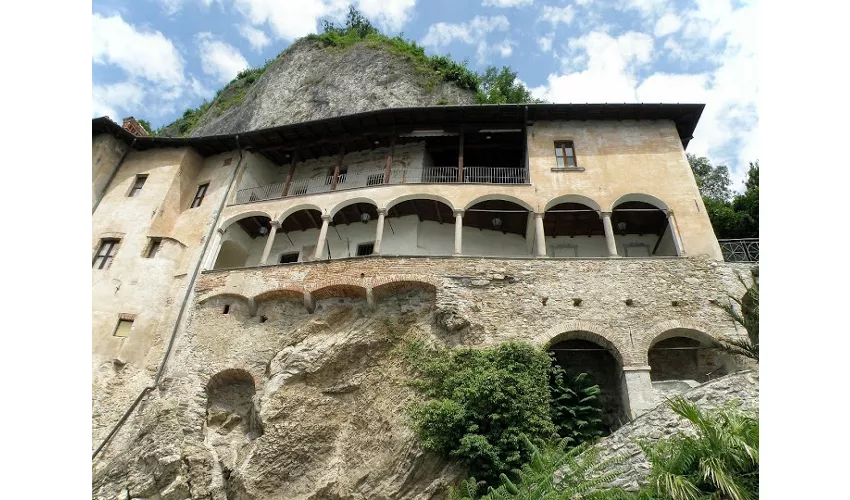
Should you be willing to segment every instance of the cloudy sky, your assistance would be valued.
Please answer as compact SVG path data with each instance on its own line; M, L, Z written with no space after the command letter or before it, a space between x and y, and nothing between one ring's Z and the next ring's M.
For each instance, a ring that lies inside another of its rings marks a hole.
M257 66L272 58L296 39L317 30L320 19L342 20L351 2L384 32L417 41L431 54L448 54L480 72L489 65L510 65L536 96L555 103L694 102L707 104L688 151L730 166L738 189L748 162L758 159L756 99L758 90L755 52L756 34L755 6L726 0L212 0L94 0L92 18L92 116L108 115L115 121L130 115L148 120L157 128L211 97L243 68Z

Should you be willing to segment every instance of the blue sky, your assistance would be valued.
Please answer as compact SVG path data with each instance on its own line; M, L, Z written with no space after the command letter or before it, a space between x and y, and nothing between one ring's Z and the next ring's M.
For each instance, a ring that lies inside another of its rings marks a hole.
M342 20L351 2L382 30L391 35L399 33L425 46L428 54L451 54L457 60L467 60L472 69L482 71L489 65L510 65L535 95L552 102L699 102L707 105L688 151L730 166L738 190L748 162L758 159L756 102L758 87L755 47L755 5L724 0L231 0L94 0L92 11L92 116L109 115L115 122L128 115L149 120L155 127L166 124L211 96L244 67L260 65L278 54L297 38L317 31L320 19Z

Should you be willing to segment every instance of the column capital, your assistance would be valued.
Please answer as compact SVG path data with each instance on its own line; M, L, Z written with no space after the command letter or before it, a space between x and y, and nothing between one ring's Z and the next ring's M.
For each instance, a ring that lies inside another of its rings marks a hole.
M460 216L461 218L464 214L464 210L459 209L455 209L454 211L453 209L453 215L456 217Z
M218 227L216 231L221 235L223 235L224 234L226 230L225 229L220 227L219 229Z
M604 218L608 217L609 218L611 217L612 213L611 211L601 211L599 212L601 217Z
M541 212L534 212L534 217L537 218L542 219L545 215L545 213Z
M323 214L321 217L321 219L325 222L329 222L333 219L332 218L331 216L327 214Z
M280 229L282 224L280 221L276 220L272 220L270 223L271 226L276 229Z
M665 210L667 217L673 217L674 215L673 210L669 209L667 209Z
M388 209L384 208L378 208L377 210L377 214L380 216L386 216L388 211Z

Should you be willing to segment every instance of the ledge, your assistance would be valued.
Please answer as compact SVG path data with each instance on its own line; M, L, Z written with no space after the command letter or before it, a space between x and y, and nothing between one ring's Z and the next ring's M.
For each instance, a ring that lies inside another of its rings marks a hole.
M552 173L553 172L584 172L586 169L582 167L578 167L574 168L551 168Z

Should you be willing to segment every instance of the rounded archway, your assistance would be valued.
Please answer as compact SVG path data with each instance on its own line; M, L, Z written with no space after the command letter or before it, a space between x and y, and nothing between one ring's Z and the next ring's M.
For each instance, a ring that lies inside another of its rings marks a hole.
M612 226L619 255L625 257L677 256L678 252L673 232L675 229L669 224L666 205L648 196L641 197L634 196L624 197L614 205L612 213Z
M220 247L212 269L238 268L260 264L261 259L267 236L270 232L271 226L271 219L265 215L247 215L232 221L226 226L222 234Z
M546 238L546 245L547 255L554 257L604 257L608 255L603 223L598 210L584 203L570 201L556 204L546 210L543 221Z
M534 240L534 226L531 220L532 214L528 207L506 199L489 199L474 204L465 210L462 220L463 227L462 250L463 255L499 256L503 257L528 256L532 255L532 247Z
M591 332L574 331L561 334L550 343L547 349L553 354L554 362L563 368L569 378L573 379L581 373L587 373L587 382L599 385L601 392L598 397L603 411L602 420L608 434L617 429L627 421L623 406L622 367L621 356L611 344Z
M709 335L699 331L686 328L675 328L662 333L653 340L647 353L648 362L651 369L650 376L654 386L661 388L668 386L672 389L683 389L735 371L734 359L714 348L715 340ZM671 382L667 384L656 384L662 382Z
M387 255L436 255L447 256L453 254L455 231L455 217L451 207L438 199L411 197L388 205L381 249L381 253Z
M378 220L377 206L373 202L362 199L356 199L360 200L341 206L337 206L331 213L332 217L326 240L325 257L329 259L335 259L353 257L365 257L373 254L376 241L376 232Z
M213 431L225 436L229 436L234 429L241 429L241 434L250 439L263 435L263 429L255 408L253 400L256 390L253 377L246 371L242 369L226 369L211 377L206 387L207 401L207 416L206 425L208 432Z

